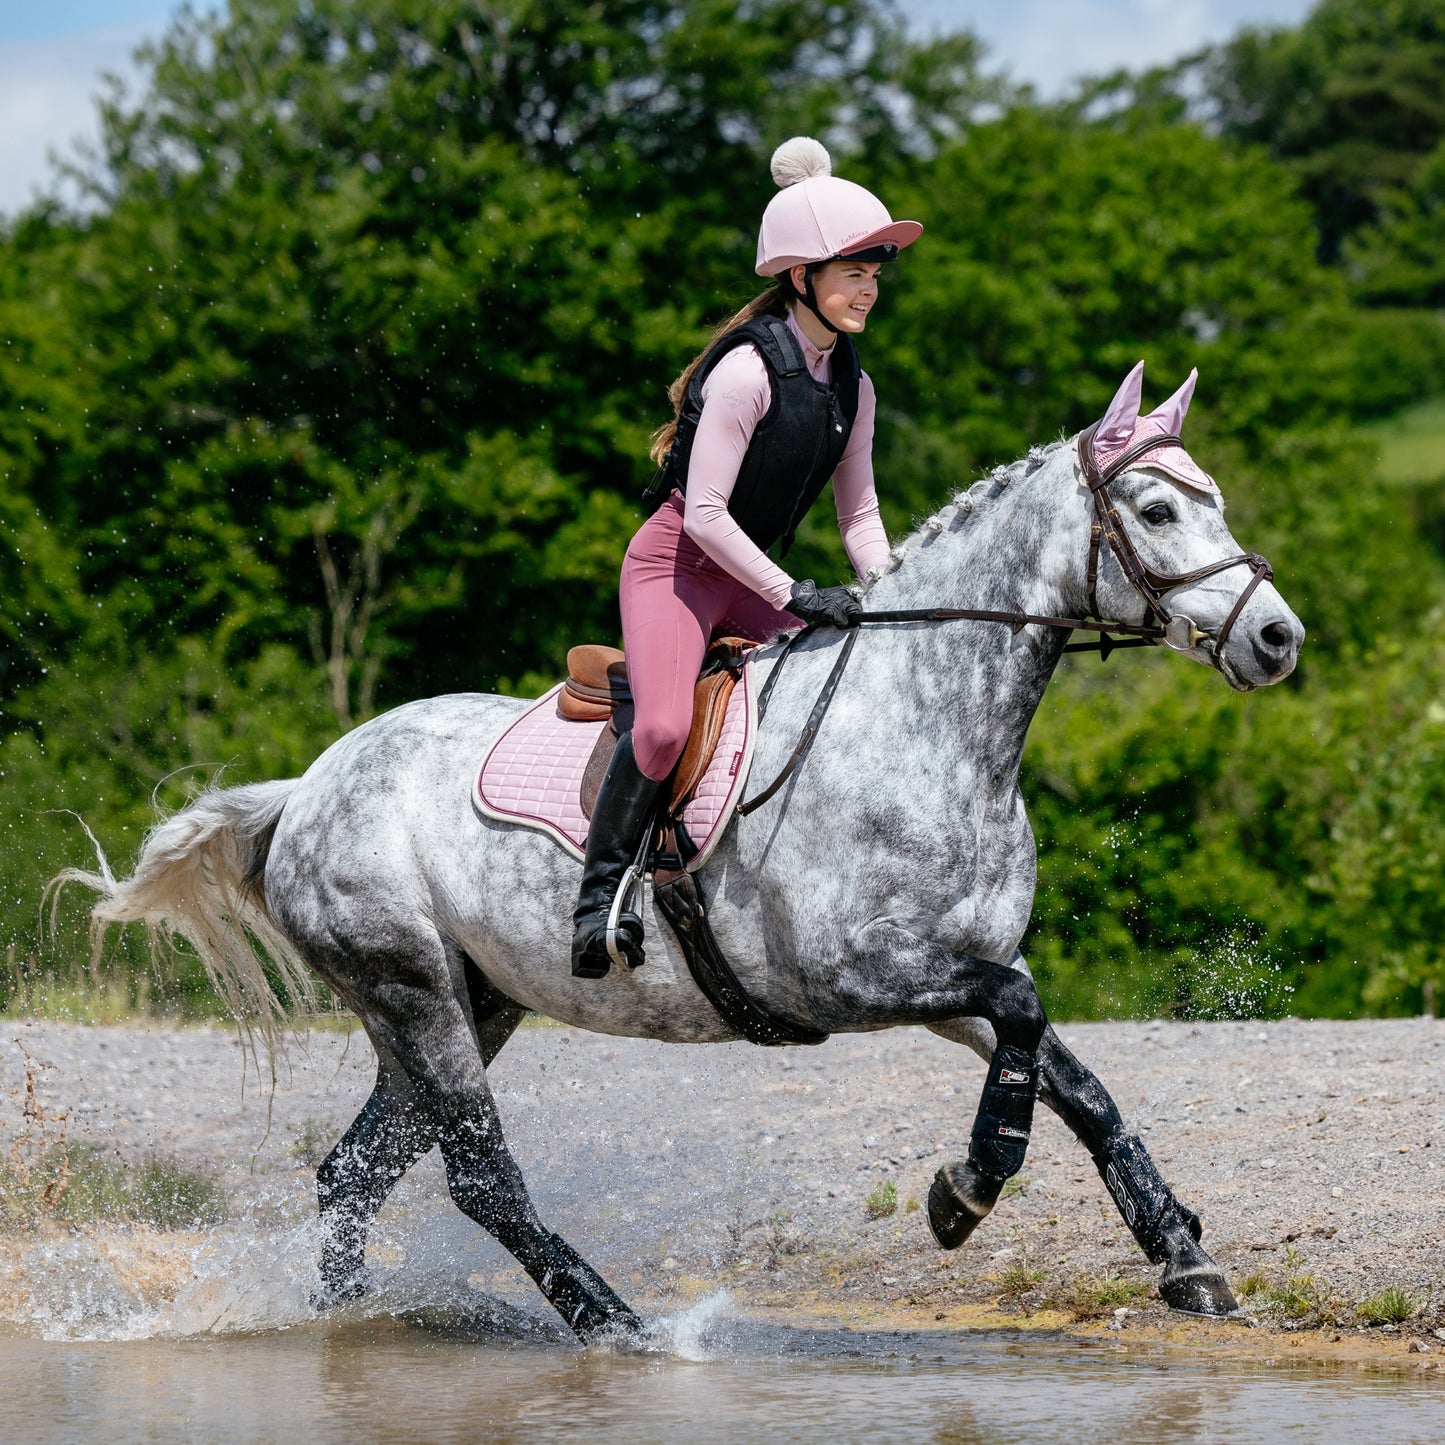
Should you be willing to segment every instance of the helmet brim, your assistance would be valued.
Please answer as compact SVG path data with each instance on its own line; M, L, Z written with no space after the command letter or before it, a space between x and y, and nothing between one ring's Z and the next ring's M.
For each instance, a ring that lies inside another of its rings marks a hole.
M891 247L900 250L916 241L923 232L923 226L915 221L901 220L848 240L845 248L830 256L785 255L772 258L756 268L756 274L763 276L777 276L797 265L820 265L832 260L844 259L884 247Z
M924 228L920 223L902 219L851 241L833 259L843 259L885 246L891 246L900 250L910 245L920 237Z

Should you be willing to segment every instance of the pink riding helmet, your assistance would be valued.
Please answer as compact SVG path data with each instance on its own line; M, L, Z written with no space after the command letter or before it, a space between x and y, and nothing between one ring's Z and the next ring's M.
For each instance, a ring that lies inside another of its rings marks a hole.
M884 205L865 188L831 174L831 162L825 147L810 137L796 137L779 146L772 157L771 173L781 189L765 209L758 240L756 271L760 276L775 276L799 264L812 264L887 247L895 251L911 244L922 234L923 226L915 221L894 221Z

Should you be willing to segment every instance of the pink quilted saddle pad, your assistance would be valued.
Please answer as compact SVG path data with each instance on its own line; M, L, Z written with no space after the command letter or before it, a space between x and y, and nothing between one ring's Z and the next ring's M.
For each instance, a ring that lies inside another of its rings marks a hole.
M580 788L587 764L605 722L575 722L561 717L555 705L561 683L537 700L497 739L483 759L473 795L484 816L531 827L549 834L577 859L582 859L589 825L580 805ZM756 705L751 666L746 666L731 696L717 748L683 815L684 826L699 851L688 866L690 872L704 865L741 798L749 769L756 730Z

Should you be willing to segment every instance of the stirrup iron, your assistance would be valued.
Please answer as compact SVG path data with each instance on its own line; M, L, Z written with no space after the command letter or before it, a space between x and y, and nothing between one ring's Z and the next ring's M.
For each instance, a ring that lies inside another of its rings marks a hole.
M643 893L646 865L657 821L655 807L649 815L636 855L623 873L609 910L604 935L604 947L613 964L631 971L633 966L620 942L622 914L630 912L640 919L642 915Z

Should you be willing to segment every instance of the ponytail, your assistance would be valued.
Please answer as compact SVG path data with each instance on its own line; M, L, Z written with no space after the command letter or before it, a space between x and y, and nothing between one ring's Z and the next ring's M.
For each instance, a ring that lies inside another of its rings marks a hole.
M763 315L782 317L787 314L789 302L796 298L786 271L765 291L756 296L734 315L717 326L706 345L668 389L668 397L673 409L673 418L654 432L649 454L654 463L661 466L666 457L676 432L679 418L688 387L700 364L722 336L742 325Z

